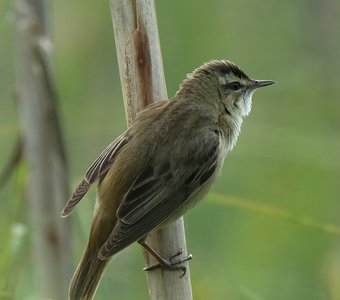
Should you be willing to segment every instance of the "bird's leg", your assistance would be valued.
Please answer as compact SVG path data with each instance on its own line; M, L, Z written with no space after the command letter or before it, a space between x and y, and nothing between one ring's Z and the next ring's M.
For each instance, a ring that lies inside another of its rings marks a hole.
M182 270L183 274L179 277L182 278L186 273L186 267L184 266L180 266L179 264L192 259L192 255L190 254L183 258L175 261L173 261L174 258L181 255L183 252L182 248L176 253L170 257L166 259L167 258L164 258L153 249L150 245L146 243L145 239L139 241L140 244L153 256L158 260L158 263L144 268L143 270L146 271L150 271L159 268L163 268L171 271Z

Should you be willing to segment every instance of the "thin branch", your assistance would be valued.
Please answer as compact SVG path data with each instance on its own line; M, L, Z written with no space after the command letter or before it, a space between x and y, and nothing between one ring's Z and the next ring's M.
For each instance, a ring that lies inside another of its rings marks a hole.
M10 177L12 173L21 161L23 154L23 147L22 138L23 137L19 136L13 148L11 155L6 164L3 168L0 174L0 188L5 184Z
M27 212L30 222L32 255L34 259L34 270L35 288L40 299L66 299L71 257L70 252L69 224L60 218L60 213L68 193L68 180L66 162L56 105L56 95L53 87L49 59L50 52L46 26L45 6L46 2L42 0L18 0L16 7L17 60L18 110L20 119L23 142L23 153L27 162L28 174L27 199L29 204Z
M125 106L126 116L129 125L135 117L137 112L148 104L157 101L167 99L166 88L158 32L154 1L150 0L110 0L112 18L116 44L119 68ZM154 300L192 299L192 295L188 263L185 263L188 271L182 279L177 272L172 272L161 270L156 270L147 273L150 298ZM148 243L159 253L166 258L176 253L181 248L186 253L186 245L183 218L179 218L181 219L149 236ZM148 253L144 253L146 265L155 264L154 258L150 257Z

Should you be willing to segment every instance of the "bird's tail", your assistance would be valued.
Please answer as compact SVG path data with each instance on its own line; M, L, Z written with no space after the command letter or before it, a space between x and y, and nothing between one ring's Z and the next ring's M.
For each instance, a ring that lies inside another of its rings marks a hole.
M100 260L97 256L96 252L87 247L79 264L72 278L69 290L69 300L91 300L94 295L106 265L109 260Z

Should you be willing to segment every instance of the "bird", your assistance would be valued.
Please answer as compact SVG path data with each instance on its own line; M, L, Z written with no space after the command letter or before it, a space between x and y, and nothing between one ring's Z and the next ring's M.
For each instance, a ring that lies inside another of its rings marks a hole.
M159 264L145 269L152 270L155 266L173 270L186 270L180 263L191 258L189 256L175 263L161 256L146 243L146 237L152 232L182 216L204 198L220 170L228 152L232 150L238 138L243 120L251 111L253 94L256 89L273 84L274 80L253 80L234 63L228 60L211 60L198 67L183 81L174 97L151 104L139 112L132 124L105 149L87 170L83 179L69 198L62 212L62 217L67 217L86 193L94 182L98 182L97 195L93 219L87 246L71 280L69 291L69 300L93 299L105 268L113 256L133 243L138 242L158 260Z

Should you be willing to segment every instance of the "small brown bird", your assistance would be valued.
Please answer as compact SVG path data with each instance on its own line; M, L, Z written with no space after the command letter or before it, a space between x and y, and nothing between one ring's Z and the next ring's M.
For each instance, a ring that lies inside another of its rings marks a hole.
M92 299L100 280L105 267L111 257L131 244L137 241L157 258L162 267L174 270L184 268L163 258L152 250L145 240L148 234L165 224L176 220L205 196L219 171L226 155L235 145L243 119L250 113L253 93L257 88L273 84L273 80L252 80L232 62L225 60L214 60L204 64L188 76L172 99L155 103L140 112L132 125L106 148L88 169L82 181L71 196L62 212L62 216L68 216L74 207L82 198L94 182L98 180L97 200L88 244L72 279L68 297L73 300Z

